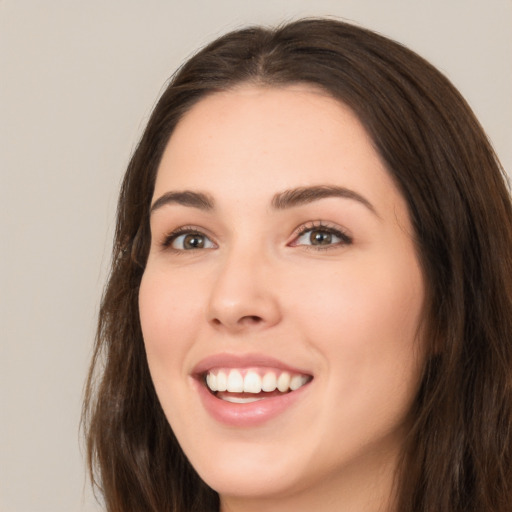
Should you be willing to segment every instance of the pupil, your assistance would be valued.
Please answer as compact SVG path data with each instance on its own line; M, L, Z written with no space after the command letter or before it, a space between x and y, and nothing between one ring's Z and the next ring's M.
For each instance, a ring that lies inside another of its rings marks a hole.
M187 249L191 249L202 248L204 245L204 238L200 235L194 234L190 234L185 237L184 242L184 247Z
M313 245L327 245L331 243L332 239L332 235L329 233L324 231L316 230L317 231L312 231L311 236L311 241Z

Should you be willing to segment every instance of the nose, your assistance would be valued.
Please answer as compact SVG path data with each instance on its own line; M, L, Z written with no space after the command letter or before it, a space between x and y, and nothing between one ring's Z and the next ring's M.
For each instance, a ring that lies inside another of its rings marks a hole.
M279 291L274 282L272 269L272 265L259 254L244 251L244 253L233 253L227 256L214 282L208 304L208 321L217 329L223 329L233 333L255 329L264 329L276 325L281 319L281 311L278 298Z

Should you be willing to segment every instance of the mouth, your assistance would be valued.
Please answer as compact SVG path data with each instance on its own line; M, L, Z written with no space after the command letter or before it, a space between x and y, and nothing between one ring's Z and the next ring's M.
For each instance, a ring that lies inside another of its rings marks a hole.
M304 386L312 380L312 376L310 375L271 368L213 368L203 374L202 379L209 391L218 398L227 402L243 404L250 403L290 393L299 389Z
M255 427L283 414L288 410L295 410L296 404L303 402L314 376L304 370L286 365L278 360L262 355L250 355L218 354L204 359L194 368L192 375L196 389L206 412L215 420L231 427Z

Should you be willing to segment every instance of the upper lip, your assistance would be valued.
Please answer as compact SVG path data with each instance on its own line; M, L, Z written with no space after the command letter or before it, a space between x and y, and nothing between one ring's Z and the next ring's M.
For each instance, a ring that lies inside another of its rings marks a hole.
M252 353L246 354L220 353L203 358L193 369L192 374L196 376L202 375L214 368L262 368L272 368L293 373L312 376L311 372L301 368L292 366L281 361L273 357L267 355Z

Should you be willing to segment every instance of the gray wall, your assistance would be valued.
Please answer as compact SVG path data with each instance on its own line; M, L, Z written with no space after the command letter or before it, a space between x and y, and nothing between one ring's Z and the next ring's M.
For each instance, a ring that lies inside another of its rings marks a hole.
M2 223L0 285L1 336L0 355L0 510L4 512L61 512L98 510L85 480L78 430L83 383L89 358L99 300L109 256L117 190L126 163L159 92L172 71L198 47L227 30L251 23L273 23L306 15L336 15L361 24L399 40L428 58L451 78L474 108L507 169L512 170L512 0L182 0L122 1L0 0L0 203Z

